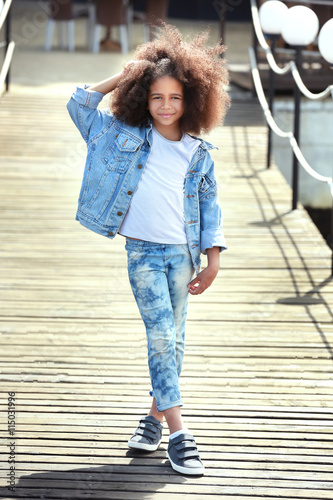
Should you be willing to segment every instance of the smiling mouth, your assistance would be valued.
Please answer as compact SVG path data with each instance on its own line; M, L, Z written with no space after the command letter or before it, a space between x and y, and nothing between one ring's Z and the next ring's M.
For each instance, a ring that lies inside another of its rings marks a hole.
M172 114L162 114L159 116L162 116L164 118L168 118L174 115Z

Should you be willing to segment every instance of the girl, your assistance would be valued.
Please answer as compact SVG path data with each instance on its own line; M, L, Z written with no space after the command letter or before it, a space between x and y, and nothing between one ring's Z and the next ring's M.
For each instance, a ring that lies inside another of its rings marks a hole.
M149 414L141 419L138 427L128 442L129 447L149 451L155 451L161 442L164 417L170 430L168 457L173 468L182 474L203 474L204 470L193 435L187 430L182 420L180 409L183 405L179 388L179 378L182 367L188 294L199 295L211 285L219 270L219 254L226 246L222 230L222 219L213 164L209 152L214 146L192 135L208 131L221 123L230 101L222 85L227 83L227 73L223 59L219 57L224 50L220 43L211 48L204 47L209 33L196 36L192 42L185 42L176 28L164 25L157 39L138 48L133 60L125 66L122 72L94 85L78 88L68 103L69 114L89 147L76 219L86 227L111 239L118 233L126 238L129 277L132 290L146 328L152 404ZM97 110L98 103L107 93L111 93L110 110ZM207 254L208 266L200 272L200 252Z

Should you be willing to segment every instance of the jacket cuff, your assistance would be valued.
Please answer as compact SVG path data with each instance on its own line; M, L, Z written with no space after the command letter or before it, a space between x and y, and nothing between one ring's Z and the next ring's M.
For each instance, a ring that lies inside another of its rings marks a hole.
M96 91L88 91L89 85L85 85L83 86L77 86L75 91L72 95L72 98L79 104L87 107L92 109L96 109L101 101L105 96L104 94Z
M220 247L220 252L227 249L225 238L222 229L208 229L201 232L201 252L206 255L206 248Z

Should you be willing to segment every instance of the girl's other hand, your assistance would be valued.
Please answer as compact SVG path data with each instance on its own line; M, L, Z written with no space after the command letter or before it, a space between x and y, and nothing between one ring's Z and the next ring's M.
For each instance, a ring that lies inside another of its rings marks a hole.
M188 290L190 294L194 295L198 295L202 293L212 284L218 273L218 267L217 269L212 266L208 266L208 267L199 273L188 285Z
M207 248L206 250L208 261L208 266L195 277L188 285L188 291L193 295L198 295L204 292L213 282L217 275L219 270L220 258L220 247Z

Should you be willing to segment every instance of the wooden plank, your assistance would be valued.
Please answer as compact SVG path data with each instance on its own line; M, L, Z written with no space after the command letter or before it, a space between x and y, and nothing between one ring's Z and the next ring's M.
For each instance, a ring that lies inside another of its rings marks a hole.
M330 276L330 250L302 207L290 213L290 190L276 168L265 171L266 128L261 126L241 125L241 113L261 114L255 103L235 103L229 123L238 125L218 129L207 138L221 148L214 152L229 248L221 260L221 271L213 287L200 297L190 299L186 353L182 378L185 422L195 434L208 473L202 478L186 478L173 472L165 456L169 433L166 429L161 447L155 454L139 455L127 450L127 439L150 404L145 334L127 279L124 239L109 241L82 228L74 219L85 150L64 109L65 97L6 95L0 108L0 117L9 125L1 129L0 196L1 221L0 302L1 353L0 368L0 436L7 441L6 416L8 391L17 393L17 498L101 498L138 499L200 498L279 499L327 499L332 497L332 436L333 410L332 357L333 324L332 319L333 282ZM0 498L6 498L6 446L1 447ZM44 141L35 140L42 126Z

